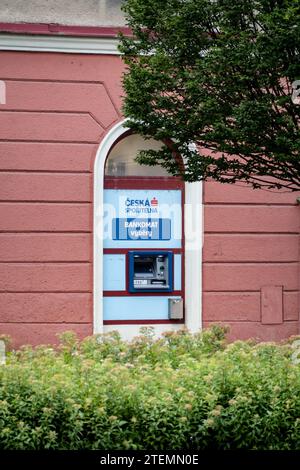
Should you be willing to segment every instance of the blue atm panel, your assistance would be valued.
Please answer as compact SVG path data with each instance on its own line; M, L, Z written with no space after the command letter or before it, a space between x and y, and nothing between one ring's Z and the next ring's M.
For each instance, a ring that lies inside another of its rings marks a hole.
M173 272L174 280L174 290L176 291L180 291L182 288L182 258L181 254L175 254L174 257L174 274Z
M103 317L105 322L137 322L148 320L180 320L184 317L177 314L176 305L183 305L184 254L183 243L183 222L182 217L183 191L180 187L166 184L166 190L163 183L152 189L138 189L119 187L114 186L104 190L103 213L103 246L104 250L103 265Z
M103 270L105 274L103 278L103 287L104 291L126 291L126 256L123 254L105 254L103 258Z
M129 320L169 320L168 311L168 299L180 299L180 297L171 295L171 296L147 296L104 297L103 301L104 311L104 321Z

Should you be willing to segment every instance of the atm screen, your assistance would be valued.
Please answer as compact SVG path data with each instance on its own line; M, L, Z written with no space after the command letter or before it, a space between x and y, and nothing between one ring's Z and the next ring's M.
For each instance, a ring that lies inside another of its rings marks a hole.
M140 274L153 273L153 261L139 261L135 260L134 265L134 270L136 274Z

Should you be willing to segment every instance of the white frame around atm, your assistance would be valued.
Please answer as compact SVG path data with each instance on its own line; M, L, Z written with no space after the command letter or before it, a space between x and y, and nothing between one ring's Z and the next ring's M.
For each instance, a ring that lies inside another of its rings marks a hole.
M185 303L185 325L179 324L151 324L157 335L169 330L177 330L185 326L192 332L200 331L202 324L202 251L203 229L202 182L194 183L185 183ZM97 334L114 330L118 330L124 339L129 339L138 334L141 326L148 326L136 324L116 325L103 325L103 278L104 274L103 269L103 210L104 176L105 161L112 146L119 139L129 130L126 126L126 120L118 123L106 134L99 147L96 155L94 167L94 228L93 233L94 249L93 306L93 332Z

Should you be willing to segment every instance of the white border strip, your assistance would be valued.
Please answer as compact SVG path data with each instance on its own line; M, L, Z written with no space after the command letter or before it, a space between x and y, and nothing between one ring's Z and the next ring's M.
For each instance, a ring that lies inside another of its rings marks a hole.
M103 333L103 217L104 171L106 158L112 146L117 139L129 129L125 127L126 122L120 122L113 127L103 139L98 149L95 160L94 169L94 219L93 238L94 242L93 246L94 250L93 269L94 274L93 285L94 312L93 323L93 327L94 333Z
M118 44L119 40L116 38L101 38L83 37L61 36L26 35L16 34L8 34L2 33L0 36L0 50L29 51L36 51L68 53L108 55L120 55L118 48Z
M185 274L185 323L188 330L193 333L199 331L202 327L202 258L203 236L203 220L202 181L191 183L185 182Z

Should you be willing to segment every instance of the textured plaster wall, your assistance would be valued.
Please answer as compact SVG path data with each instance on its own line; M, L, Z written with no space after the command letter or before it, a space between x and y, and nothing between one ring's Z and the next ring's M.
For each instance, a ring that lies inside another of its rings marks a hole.
M122 0L25 0L0 0L0 22L7 22L12 23L16 22L39 23L55 23L67 25L98 26L119 26L124 24L124 19L120 7Z
M299 249L300 209L296 201L300 193L271 192L246 188L239 185L224 185L214 182L206 182L204 191L205 216L204 214L205 230L203 257L203 316L204 326L221 321L229 325L231 330L230 337L242 339L253 337L263 340L279 340L299 333Z
M34 344L55 342L57 333L72 329L81 337L92 334L93 308L92 302L93 282L92 276L93 268L92 234L93 226L93 169L96 152L103 137L111 126L120 120L122 60L116 56L104 56L71 54L7 52L1 51L0 56L1 79L6 82L7 99L5 104L0 104L0 333L11 335L16 346L26 343Z

